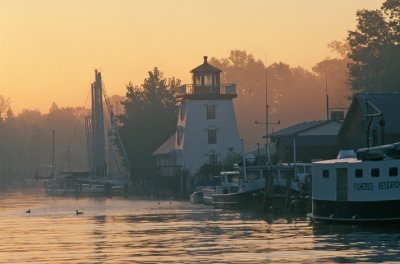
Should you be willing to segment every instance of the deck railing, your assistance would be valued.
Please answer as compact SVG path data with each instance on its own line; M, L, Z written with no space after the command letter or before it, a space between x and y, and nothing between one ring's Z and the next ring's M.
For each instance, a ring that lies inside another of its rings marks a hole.
M236 84L230 84L208 85L200 85L186 84L179 87L178 86L177 94L178 96L191 95L236 95Z

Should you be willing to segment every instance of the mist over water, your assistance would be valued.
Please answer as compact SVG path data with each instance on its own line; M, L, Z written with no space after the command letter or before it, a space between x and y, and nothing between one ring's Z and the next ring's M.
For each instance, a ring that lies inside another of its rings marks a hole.
M324 262L328 263L385 262L393 262L400 261L400 226L365 226L310 224L306 218L288 218L244 212L217 210L211 207L202 205L194 205L184 201L166 201L128 200L120 198L102 199L51 198L41 193L24 193L15 191L0 194L0 227L1 231L0 250L0 263L176 263L307 263ZM83 215L76 215L75 210L84 211ZM32 213L25 213L30 208Z

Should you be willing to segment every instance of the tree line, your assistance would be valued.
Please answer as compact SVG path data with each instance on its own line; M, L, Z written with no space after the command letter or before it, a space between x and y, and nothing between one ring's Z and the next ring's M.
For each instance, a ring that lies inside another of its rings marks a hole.
M348 106L352 96L359 92L399 92L400 82L400 0L386 0L378 10L359 10L356 15L357 23L356 29L348 32L347 38L342 41L334 41L328 44L337 56L321 60L310 70L282 62L278 62L267 65L260 59L255 58L250 51L232 50L227 58L211 58L210 63L222 70L221 82L237 84L238 97L235 101L235 107L240 133L246 144L247 150L254 150L265 134L265 126L256 125L255 121L264 122L266 109L266 89L268 93L269 122L278 124L271 125L269 133L299 122L317 119L326 119L326 91L329 95L329 108L344 108ZM86 164L85 138L83 128L83 119L79 119L87 110L80 108L59 108L55 103L47 114L43 114L36 110L24 110L19 116L14 116L6 98L0 95L0 162L2 170L18 166L32 167L51 161L51 130L56 129L56 161L61 164L65 158L67 145L73 154L76 168L83 168ZM181 81L175 77L165 77L160 69L154 67L140 85L130 83L126 84L126 93L124 97L114 96L112 101L122 103L118 112L119 128L131 165L138 167L154 166L153 152L176 131L177 107L174 94ZM73 133L77 134L76 141L71 141Z

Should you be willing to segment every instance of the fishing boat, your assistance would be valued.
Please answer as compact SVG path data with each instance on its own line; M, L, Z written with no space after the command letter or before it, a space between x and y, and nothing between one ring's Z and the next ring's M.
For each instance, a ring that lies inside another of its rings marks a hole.
M400 217L400 180L399 170L400 166L400 143L395 143L386 145L359 149L356 154L354 151L341 152L336 159L315 162L312 164L313 168L312 187L312 213L309 215L312 220L321 221L361 223L370 222L376 222L399 221Z
M215 207L220 208L256 208L261 207L266 194L272 198L286 199L287 196L293 197L297 196L301 196L305 197L307 194L307 190L311 191L311 163L303 163L268 165L257 165L240 167L236 166L236 170L232 172L221 172L221 176L227 173L236 177L225 185L217 186L215 192L212 196L212 202Z

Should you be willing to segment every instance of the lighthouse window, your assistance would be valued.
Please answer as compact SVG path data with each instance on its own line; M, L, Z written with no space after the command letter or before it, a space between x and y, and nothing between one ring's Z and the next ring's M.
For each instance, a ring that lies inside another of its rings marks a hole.
M217 164L218 158L217 159L217 154L214 152L210 154L209 157L209 163L212 164Z
M180 107L180 120L183 121L184 119L184 107L182 104Z
M398 168L396 167L390 167L389 170L389 176L393 176L391 177L395 176L398 176Z
M216 117L215 109L215 105L207 105L207 119L215 119Z
M371 176L374 177L379 177L380 172L378 168L374 168L372 169L371 170Z
M329 178L329 170L323 170L323 175L322 173L323 177L324 178Z
M363 170L361 169L355 169L355 177L358 178L362 178L363 176Z
M208 132L208 144L216 144L217 142L217 137L216 130L214 129L209 129Z

